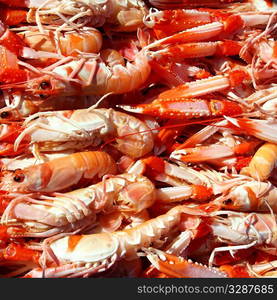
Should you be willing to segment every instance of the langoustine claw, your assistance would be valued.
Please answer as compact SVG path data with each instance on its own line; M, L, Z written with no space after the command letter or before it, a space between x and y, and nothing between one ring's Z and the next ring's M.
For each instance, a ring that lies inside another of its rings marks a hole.
M192 260L185 260L184 258L169 254L160 250L153 249L149 249L147 252L147 257L155 268L160 272L165 274L170 277L175 278L226 278L227 274L223 271L221 271L214 267L209 267L196 262L192 262ZM152 278L151 272L156 278L161 274L155 274L155 270L151 270L152 272L146 271L146 277Z

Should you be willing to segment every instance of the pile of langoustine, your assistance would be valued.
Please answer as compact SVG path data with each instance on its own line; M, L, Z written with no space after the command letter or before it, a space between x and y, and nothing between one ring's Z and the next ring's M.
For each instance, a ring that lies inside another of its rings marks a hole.
M0 87L1 91L0 130L1 177L0 182L0 277L161 277L275 277L277 268L277 222L277 125L276 121L277 101L277 9L271 1L199 0L125 0L0 0Z

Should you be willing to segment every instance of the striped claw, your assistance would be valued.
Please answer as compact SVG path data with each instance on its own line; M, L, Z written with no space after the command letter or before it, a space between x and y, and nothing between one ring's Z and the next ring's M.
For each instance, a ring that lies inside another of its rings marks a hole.
M159 250L151 249L151 251L146 251L149 253L147 257L156 269L162 273L169 277L180 278L226 278L227 274L219 269L212 267L208 267L196 262L194 263L190 260L186 260L180 257L174 255L168 254L164 252ZM150 275L148 271L148 277Z
M229 116L239 115L243 113L242 106L232 101L193 99L181 97L177 98L162 100L158 99L153 102L149 104L144 104L133 106L122 105L118 107L120 107L127 111L137 113L141 113L157 117L168 119L188 119L204 117L209 118L209 117L224 116L224 115Z
M206 41L213 38L217 37L222 33L224 29L224 25L220 22L214 22L204 25L203 25L173 34L173 35L160 39L146 46L146 49L152 49L162 45L166 45L170 44L172 45L175 43L184 43L184 41L188 43Z
M214 76L178 85L178 86L161 93L158 97L158 100L164 100L182 98L197 98L202 96L208 94L215 92L222 91L226 89L238 86L242 84L250 79L249 74L245 71L240 69L236 69L231 71L227 76L221 75Z
M233 146L229 146L222 144L214 144L203 146L199 146L192 148L183 147L182 144L176 147L175 151L172 152L171 157L177 159L179 159L184 162L198 163L213 160L217 160L218 164L220 161L219 160L226 158L233 158L235 162L233 163L239 162L236 158L242 155L247 155L252 154L255 149L260 143L259 141L250 141L248 142L243 142L240 144ZM243 163L247 163L249 159Z
M148 45L147 48L151 48L167 44L182 43L186 42L187 43L205 41L216 38L216 40L231 39L243 29L249 27L254 28L258 26L266 26L268 23L271 16L270 13L264 12L243 13L239 14L237 13L223 12L220 10L211 10L202 8L201 10L195 9L180 9L160 11L155 10L151 10L144 22L147 27L152 28L158 40ZM195 3L199 6L203 6L201 1L197 4L197 1L192 1ZM176 3L176 1L170 1L170 3Z
M168 47L164 49L157 51L153 53L154 57L156 56L159 58L174 60L175 62L182 61L186 58L199 58L209 56L230 56L239 55L242 46L243 45L239 42L228 40L223 41L209 42L190 43L180 44Z
M209 12L201 11L194 9L187 10L183 9L177 9L173 10L167 10L161 11L151 10L144 22L147 27L153 28L157 37L160 38L166 37L168 35L188 29L207 24L212 22L211 16Z
M195 32L200 25L203 30L203 34L209 34L208 28L211 29L208 25L205 32L205 26L214 22L218 22L222 23L221 29L221 33L233 34L246 27L255 27L258 25L266 26L271 15L265 11L261 12L245 13L236 13L224 12L220 9L206 9L202 7L199 9L173 9L161 11L155 10L151 10L144 22L146 26L152 28L155 33L157 38L161 39L178 32L186 31L193 28Z
M200 0L202 1L194 0L149 0L150 4L160 9L171 9L182 8L203 7L208 7L215 8L230 4L236 2L242 2L239 0Z

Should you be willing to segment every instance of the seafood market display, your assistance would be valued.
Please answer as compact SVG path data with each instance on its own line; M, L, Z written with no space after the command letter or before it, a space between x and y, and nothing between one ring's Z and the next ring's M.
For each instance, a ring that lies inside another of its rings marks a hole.
M0 0L0 277L35 278L109 277L184 278L277 277L277 4L269 0Z

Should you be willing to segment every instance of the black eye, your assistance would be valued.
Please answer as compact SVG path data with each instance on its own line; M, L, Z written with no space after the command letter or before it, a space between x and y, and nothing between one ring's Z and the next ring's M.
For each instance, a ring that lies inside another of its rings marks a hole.
M42 81L40 84L40 88L44 90L46 89L50 89L51 87L51 85L49 81Z
M45 99L48 98L48 95L43 94L39 94L39 96L41 99Z
M23 181L25 177L24 174L18 174L13 177L14 181L18 182L22 182Z
M223 203L224 205L228 205L233 203L234 202L230 199L226 199L228 200L224 200Z
M10 114L8 111L5 111L0 114L1 118L8 118Z

